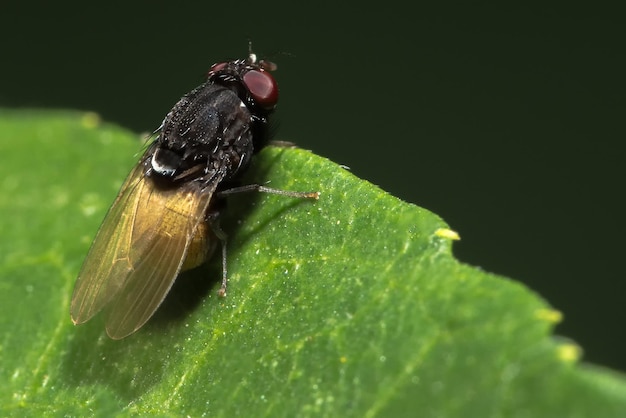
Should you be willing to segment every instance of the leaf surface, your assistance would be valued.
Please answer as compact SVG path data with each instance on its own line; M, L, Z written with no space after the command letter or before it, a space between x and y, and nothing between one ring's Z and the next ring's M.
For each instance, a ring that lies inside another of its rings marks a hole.
M228 199L222 227L230 236L228 257L229 289L227 297L218 298L220 258L181 276L157 313L140 332L118 342L106 337L101 314L82 326L72 326L68 307L76 275L101 220L143 148L139 137L115 126L100 124L93 114L1 110L0 115L0 227L0 306L0 410L3 416L300 416L543 417L622 416L626 408L626 382L622 375L578 362L579 347L550 335L561 315L524 285L458 262L451 253L453 235L443 220L426 210L399 200L330 161L304 150L269 147L259 154L245 179L249 182L268 182L271 187L287 190L322 192L318 202L264 194L239 194ZM428 179L421 179L414 187L428 187Z

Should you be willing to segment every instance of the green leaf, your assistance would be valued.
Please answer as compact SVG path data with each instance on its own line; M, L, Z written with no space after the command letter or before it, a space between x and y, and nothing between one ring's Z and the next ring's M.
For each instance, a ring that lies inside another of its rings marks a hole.
M230 235L228 262L230 281L227 298L217 298L221 265L217 257L207 265L182 275L156 316L140 331L121 341L107 339L100 315L84 325L73 327L68 312L73 282L103 216L143 147L139 137L115 126L100 124L92 113L0 111L0 228L0 306L0 410L2 416L364 416L487 417L622 416L626 408L626 381L622 375L578 362L579 348L549 335L561 315L521 284L457 262L450 252L453 234L439 217L414 205L402 202L330 161L303 150L269 147L259 154L246 179L250 182L270 182L271 187L287 190L322 192L318 202L264 194L237 195L228 200L223 227ZM425 178L419 187L429 187Z

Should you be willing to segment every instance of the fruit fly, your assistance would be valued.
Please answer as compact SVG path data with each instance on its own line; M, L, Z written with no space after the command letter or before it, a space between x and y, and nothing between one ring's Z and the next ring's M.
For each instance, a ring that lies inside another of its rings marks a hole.
M267 143L267 118L275 108L278 98L278 86L270 72L276 65L266 61L258 61L252 52L248 58L215 64L209 70L206 82L182 97L164 119L154 140L125 180L117 197L102 223L76 280L70 311L73 324L85 323L100 311L106 310L106 332L112 339L121 339L136 331L148 321L165 298L178 274L182 271L198 266L210 257L219 239L222 246L222 283L218 294L225 296L227 283L226 254L226 236L219 226L220 201L228 194L253 190L303 198L318 198L318 192L292 192L273 189L256 184L236 187L238 178L248 166L253 155Z

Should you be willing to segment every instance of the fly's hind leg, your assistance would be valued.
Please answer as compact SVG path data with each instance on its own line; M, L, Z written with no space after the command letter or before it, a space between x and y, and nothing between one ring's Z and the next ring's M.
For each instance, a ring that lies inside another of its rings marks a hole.
M219 290L218 291L218 296L222 297L226 296L227 284L228 280L227 267L227 245L228 237L221 227L219 221L219 212L212 212L207 216L207 220L210 227L212 231L219 240L221 245L222 265L222 282Z

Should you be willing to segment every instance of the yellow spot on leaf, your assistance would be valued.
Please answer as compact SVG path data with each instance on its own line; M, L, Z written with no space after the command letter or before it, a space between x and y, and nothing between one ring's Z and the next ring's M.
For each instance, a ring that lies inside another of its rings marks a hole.
M561 322L563 318L562 312L552 309L538 309L535 313L536 317L541 320L546 321L550 323L556 324Z
M85 128L92 129L98 127L101 122L101 118L100 117L97 113L93 112L88 112L83 115L81 119L81 123Z
M557 355L560 360L564 362L571 363L575 362L580 358L581 354L581 349L574 344L568 343L561 345L557 348Z
M459 234L455 231L450 229L444 228L440 228L435 231L435 235L441 238L444 238L454 240L460 240L460 238Z

